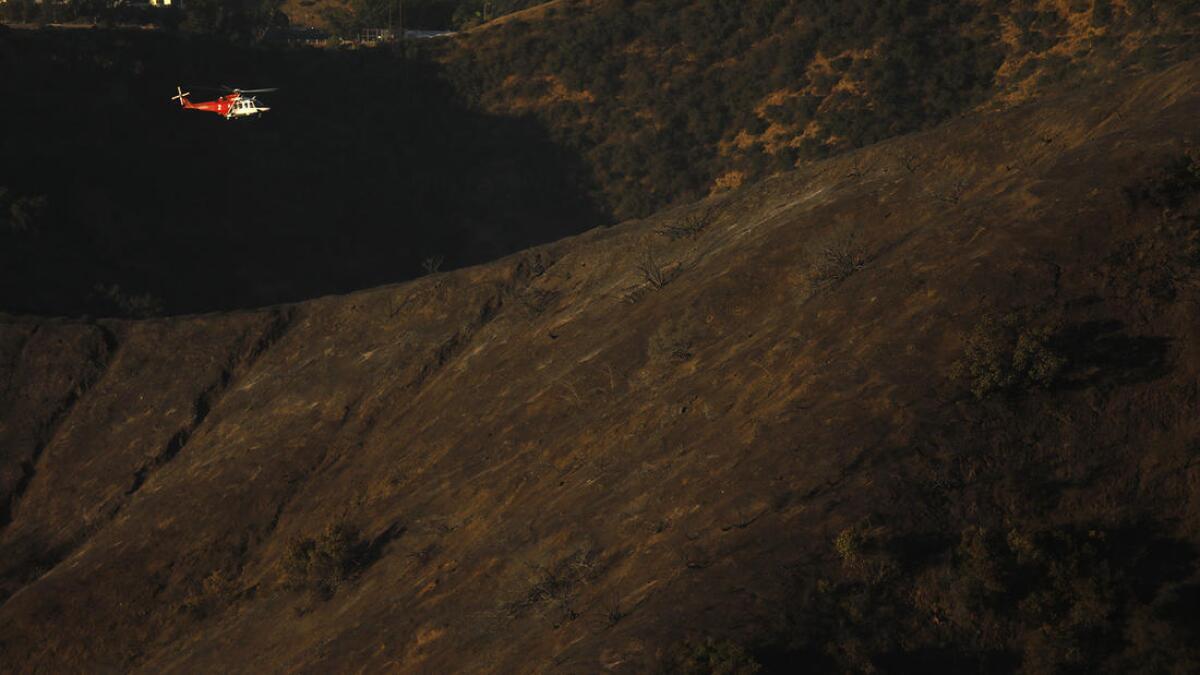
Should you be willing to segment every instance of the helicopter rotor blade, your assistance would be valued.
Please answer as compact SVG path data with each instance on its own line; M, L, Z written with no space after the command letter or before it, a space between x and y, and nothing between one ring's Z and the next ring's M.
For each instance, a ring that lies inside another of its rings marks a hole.
M224 85L219 86L201 85L188 85L188 89L234 93L261 93L275 91L279 88L268 88L246 89Z

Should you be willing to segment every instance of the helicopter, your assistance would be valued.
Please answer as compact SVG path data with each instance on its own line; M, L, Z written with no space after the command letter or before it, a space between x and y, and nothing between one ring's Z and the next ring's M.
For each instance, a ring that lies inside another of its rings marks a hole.
M192 92L183 92L181 87L177 86L177 95L170 100L178 100L182 108L211 112L223 116L226 120L255 118L270 109L254 96L245 96L245 94L265 93L278 90L274 88L251 89L202 87L193 88L208 89L216 91L229 92L211 101L193 102L188 98Z

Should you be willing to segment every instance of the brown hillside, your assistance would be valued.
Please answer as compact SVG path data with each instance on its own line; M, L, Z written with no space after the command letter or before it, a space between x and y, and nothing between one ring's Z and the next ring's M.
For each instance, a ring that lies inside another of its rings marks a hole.
M909 2L905 0L560 0L500 19L437 46L458 90L488 113L536 117L561 144L581 154L593 173L598 197L619 220L640 216L795 168L799 164L931 127L973 110L1004 108L1072 87L1158 71L1199 55L1200 5L1166 0L1058 0Z
M913 670L920 659L968 659L975 669L1112 668L1196 659L1194 625L1170 613L1197 593L1200 534L1200 213L1196 199L1200 61L1156 75L958 120L937 130L899 138L641 221L592 232L492 263L396 286L251 312L144 321L80 323L9 318L0 326L0 670L7 672L645 672L683 638L731 640L755 649L760 663L787 653L833 669ZM1017 346L1006 358L983 316L1016 316Z
M515 21L519 22L523 21L540 20L544 18L547 11L552 9L556 11L564 5L564 0L546 0L530 7L502 15L492 20L470 28L469 30L473 32L485 31Z

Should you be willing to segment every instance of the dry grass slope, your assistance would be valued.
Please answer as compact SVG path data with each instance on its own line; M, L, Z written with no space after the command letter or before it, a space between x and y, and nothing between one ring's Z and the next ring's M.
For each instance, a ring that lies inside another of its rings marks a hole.
M0 325L0 484L9 508L0 535L0 671L641 672L660 666L686 672L722 664L745 673L797 654L826 669L1089 669L1195 663L1194 625L1183 611L1198 589L1200 400L1200 210L1196 188L1200 63L1190 62L1159 74L953 122L727 192L704 203L586 234L478 267L283 308L162 320L75 323L7 318ZM971 352L985 367L1016 369L985 388L953 371ZM983 315L1025 318L972 338ZM658 285L638 266L648 253L672 278ZM1042 350L1062 359L1049 379L1029 358ZM280 585L281 568L296 585L317 587L315 597Z

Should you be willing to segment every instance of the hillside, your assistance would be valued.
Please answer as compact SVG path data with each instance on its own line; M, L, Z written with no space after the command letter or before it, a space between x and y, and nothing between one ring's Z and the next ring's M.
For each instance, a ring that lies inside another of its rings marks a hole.
M776 670L1005 672L1195 671L1200 628L1193 609L1200 594L1200 334L1200 61L964 118L726 191L706 201L559 241L483 265L362 292L258 310L139 321L5 318L0 327L0 670L7 672L647 672L705 672L754 663Z
M358 22L377 27L402 22L408 28L437 29L466 28L521 12L547 0L405 0L402 4L394 0L284 0L281 8L292 26L311 26L329 30L344 31Z
M577 153L593 171L600 201L620 219L644 216L667 205L693 200L821 158L935 125L976 108L1001 108L1081 83L1098 83L1126 74L1156 72L1195 55L1200 42L1200 5L1172 0L1056 0L917 2L906 0L565 0L464 33L442 56L458 89L489 114L532 116L546 127L555 141Z

